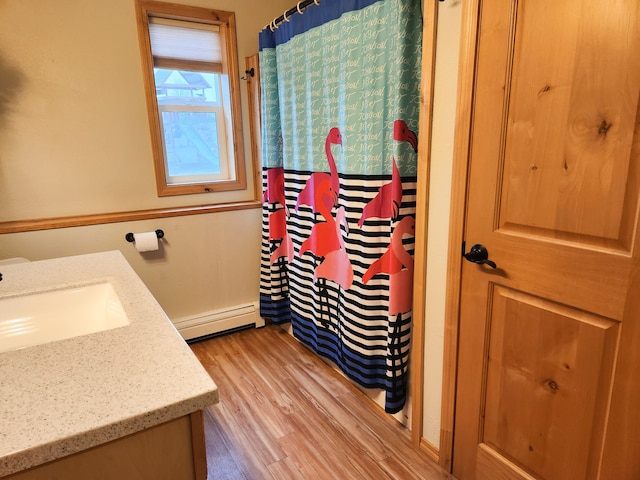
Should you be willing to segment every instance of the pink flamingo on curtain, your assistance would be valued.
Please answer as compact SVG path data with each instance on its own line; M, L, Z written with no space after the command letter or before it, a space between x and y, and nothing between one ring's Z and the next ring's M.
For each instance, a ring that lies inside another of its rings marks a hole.
M417 136L414 132L410 130L405 122L400 119L394 120L394 134L393 139L399 141L406 141L411 145L415 152L417 152L418 143Z
M263 203L267 202L274 205L280 203L284 208L279 209L271 212L268 219L269 227L269 238L271 246L270 265L276 264L282 282L282 276L285 265L284 257L291 263L294 251L292 241L286 229L286 220L289 215L289 210L286 204L285 193L284 167L275 167L267 170L267 186L262 196Z
M415 220L411 217L404 217L398 224L393 232L390 247L395 257L401 263L403 268L393 273L389 272L389 286L390 298L389 311L390 315L400 315L412 310L412 305L414 262L412 257L404 247L402 239L405 235L410 236L414 236L415 232Z
M393 157L392 174L392 181L380 187L377 195L365 205L360 219L357 223L361 228L367 218L376 218L383 219L387 218L394 219L398 217L402 201L403 190L402 189L402 180L397 165L395 157ZM416 152L417 150L417 137L415 133L409 129L406 123L400 119L396 119L394 123L393 137L395 141L408 142Z
M322 172L316 172L312 173L299 195L296 204L295 208L296 212L302 204L309 206L314 214L319 211L320 206L319 201L330 210L337 204L340 189L339 178L333 154L331 150L331 145L342 145L342 137L340 131L336 126L330 129L325 141L325 151L328 164L330 169L330 173ZM319 197L316 192L321 183L328 181L331 188L330 194Z
M350 262L342 234L341 225L345 226L347 235L349 230L344 207L340 206L336 213L336 219L327 220L325 223L333 229L333 234L338 242L338 247L330 251L326 252L321 262L316 268L314 272L314 281L324 280L320 292L322 296L323 293L326 300L328 310L330 311L330 307L328 299L328 291L326 287L326 281L329 280L338 284L338 294L340 298L342 290L347 290L352 286L354 277L353 268ZM337 323L336 328L340 336L341 332L339 314L337 311L336 318Z
M348 257L342 233L341 225L345 226L347 235L349 230L344 207L339 207L337 211L335 220L325 222L333 228L335 236L338 241L338 247L325 253L323 261L318 266L314 273L314 280L322 278L326 280L330 280L335 282L342 288L346 290L352 286L354 276L352 266Z
M289 215L289 211L285 201L285 192L284 167L274 167L276 168L271 168L266 171L267 175L267 186L262 196L263 203L267 202L272 204L279 203L285 208L287 215Z
M323 257L330 252L339 249L341 245L341 236L336 234L335 221L330 211L330 207L326 205L329 200L323 201L327 197L331 198L333 188L328 180L324 180L317 185L314 193L317 198L318 211L326 221L318 222L314 224L308 237L302 244L299 251L301 257L307 250L317 257Z
M365 272L362 278L363 283L367 284L371 278L378 274L385 273L391 277L400 274L405 280L413 276L413 259L403 246L402 238L406 235L414 235L415 221L412 217L408 216L402 219L396 226L392 234L389 246L385 252L375 261L373 262ZM396 311L399 307L411 305L412 288L406 292L396 288L394 292L390 290L390 311L393 310L393 314L400 313ZM400 281L397 277L394 282Z
M331 208L327 202L322 201L322 198L328 196L333 190L330 180L324 179L317 184L314 194L317 199L316 203L318 211L325 220L314 224L308 237L302 244L298 253L301 258L307 251L314 255L314 263L320 261L315 267L313 280L320 286L320 295L325 298L328 306L328 292L326 286L326 280L336 281L342 288L349 289L353 280L353 270L347 255L341 229L343 224L348 234L349 229L344 207L340 207L336 213L336 219L331 213ZM321 319L324 325L329 323Z
M358 224L361 228L367 218L389 218L393 219L397 218L402 201L403 188L402 187L402 181L396 163L395 157L393 157L392 176L392 181L380 187L379 192L373 199L366 204Z
M278 209L269 216L269 239L273 242L281 241L277 248L271 253L270 262L272 264L277 260L283 257L286 257L290 263L293 259L293 252L294 252L292 240L286 228L286 213L284 209Z
M283 207L270 214L268 219L269 225L269 239L271 247L270 261L270 265L276 264L281 286L283 281L284 274L284 284L288 284L288 280L285 274L286 264L285 257L290 264L293 259L293 255L294 249L292 240L286 228L287 211Z
M412 257L404 247L402 239L405 235L414 236L415 220L408 215L400 221L393 231L389 247L381 257L371 264L363 276L363 283L367 284L372 277L378 274L385 273L389 275L389 315L397 317L392 323L392 329L390 333L389 358L394 368L396 358L400 356L400 348L402 320L402 314L412 311L414 262ZM393 368L392 382L395 389L398 381L397 370Z

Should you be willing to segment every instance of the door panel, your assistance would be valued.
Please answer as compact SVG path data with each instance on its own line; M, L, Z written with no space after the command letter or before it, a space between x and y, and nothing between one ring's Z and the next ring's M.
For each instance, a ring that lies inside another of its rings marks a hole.
M602 431L612 371L612 363L617 345L618 323L571 308L502 287L496 287L493 292L482 441L517 465L540 477L549 479L584 478L591 448L598 448L597 439L591 437L593 432Z
M628 177L635 138L640 70L635 47L640 43L635 13L624 8L610 8L610 3L544 2L522 2L516 26L516 51L510 76L511 94L506 128L505 169L500 216L500 226L525 227L542 235L560 235L576 241L620 240L621 225L632 226L638 198L637 182L630 186L629 196L625 198ZM613 31L632 33L610 38ZM619 247L629 249L629 242L622 242ZM626 199L631 204L623 208Z
M466 244L484 243L497 269L465 262L462 271L453 472L460 479L488 478L525 479L640 478L640 422L634 412L640 404L640 390L635 379L640 369L640 295L633 293L640 283L637 229L640 187L640 2L629 0L606 2L591 0L494 0L480 2L465 230Z
M478 472L477 480L535 480L535 477L528 474L496 452L485 444L480 444L478 448L477 458Z

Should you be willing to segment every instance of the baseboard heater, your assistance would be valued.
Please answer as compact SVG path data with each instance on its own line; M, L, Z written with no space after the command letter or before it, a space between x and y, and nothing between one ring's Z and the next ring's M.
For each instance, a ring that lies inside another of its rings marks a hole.
M206 312L199 314L180 318L172 320L174 325L185 340L189 340L212 335L254 325L257 328L265 325L264 319L259 316L259 310L257 304L246 304L219 310Z

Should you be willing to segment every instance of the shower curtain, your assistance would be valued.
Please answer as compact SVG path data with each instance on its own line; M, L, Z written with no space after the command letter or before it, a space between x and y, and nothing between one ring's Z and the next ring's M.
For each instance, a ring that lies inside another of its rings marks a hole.
M403 409L406 399L412 308L412 288L422 21L420 0L323 0L287 18L277 28L267 27L260 34L260 78L262 93L263 214L260 295L260 315L277 324L291 322L294 336L318 353L335 363L350 379L367 388L385 389L385 410L393 414Z

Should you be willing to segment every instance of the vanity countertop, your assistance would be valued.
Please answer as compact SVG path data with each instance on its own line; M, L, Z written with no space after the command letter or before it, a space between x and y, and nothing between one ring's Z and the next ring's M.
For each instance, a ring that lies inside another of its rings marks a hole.
M3 279L0 283L0 298L28 292L34 293L60 287L75 286L98 280L107 280L112 283L130 321L129 325L105 331L17 350L0 353L0 477L78 452L194 412L219 401L217 387L205 371L152 295L119 251L106 252L2 266Z

